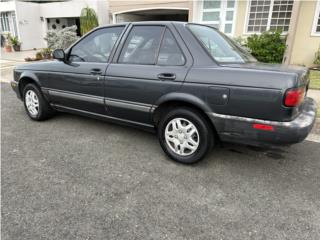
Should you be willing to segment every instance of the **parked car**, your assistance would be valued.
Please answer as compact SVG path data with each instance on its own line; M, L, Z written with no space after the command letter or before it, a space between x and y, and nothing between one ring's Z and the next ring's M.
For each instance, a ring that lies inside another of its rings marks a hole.
M14 80L11 84L18 97L23 100L26 111L31 119L39 121L51 117L55 111L64 111L136 126L156 131L162 148L167 155L178 162L187 163L197 162L206 155L217 141L227 141L255 145L293 144L304 140L314 124L316 113L316 105L314 100L306 97L309 83L309 72L305 67L264 64L257 62L252 56L233 41L215 29L204 25L176 22L136 22L138 23L119 24L100 27L87 34L65 51L60 49L54 51L53 56L56 61L22 65L17 67L14 72Z

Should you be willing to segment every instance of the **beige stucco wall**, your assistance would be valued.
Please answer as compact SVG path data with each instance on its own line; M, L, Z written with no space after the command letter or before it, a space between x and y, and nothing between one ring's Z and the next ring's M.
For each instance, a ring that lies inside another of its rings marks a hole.
M320 36L311 36L314 17L317 3L315 0L310 1L303 0L305 1L300 1L300 6L298 10L298 14L296 27L295 32L293 37L292 48L291 54L289 52L290 58L289 63L292 64L304 65L309 67L313 65L314 56L320 44ZM239 1L238 3L236 20L235 31L234 37L240 36L244 37L249 35L245 34L246 21L247 15L248 1Z
M308 66L312 66L316 50L319 48L320 42L320 36L311 36L312 30L313 21L315 13L316 5L316 1L302 1L300 7L295 37L294 36L292 52L291 53L290 64L298 64Z
M190 9L190 5L192 7L191 1L187 0L176 0L172 1L164 0L146 0L128 1L110 0L109 3L109 9L111 14L122 12L135 10L137 11L145 9L167 8L175 8ZM190 18L190 14L191 16L193 11L189 12L189 20Z
M312 26L315 13L316 5L317 4L315 0L310 1L304 0L300 4L296 29L293 39L292 45L292 49L289 60L289 64L297 64L309 66L313 65L314 55L320 44L320 36L311 36ZM168 0L139 0L135 1L131 0L124 1L114 0L110 0L109 3L110 15L120 12L124 12L132 10L136 10L160 8L185 8L189 9L189 22L196 21L200 10L197 5L198 1L186 0L176 0L172 1ZM236 19L235 24L234 37L242 36L243 37L247 36L245 33L247 15L248 1L246 0L239 0L237 3Z
M238 37L243 35L245 30L246 21L247 9L248 2L246 1L238 1L238 5L237 8L235 26L234 37Z

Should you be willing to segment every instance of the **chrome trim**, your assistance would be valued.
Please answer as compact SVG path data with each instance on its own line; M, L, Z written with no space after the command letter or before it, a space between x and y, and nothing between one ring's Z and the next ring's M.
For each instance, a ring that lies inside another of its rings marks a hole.
M56 97L60 97L72 99L80 101L85 101L98 104L104 104L108 107L109 106L123 108L139 111L146 112L153 112L154 110L157 106L155 105L147 104L136 102L122 100L111 98L107 98L96 96L91 95L72 92L47 88L42 88L43 91L47 91L50 95Z
M150 110L151 113L155 113L154 112L158 106L157 105L153 105Z
M149 112L152 106L153 105L139 103L126 101L119 100L117 99L105 98L104 100L107 107L110 106L122 108L125 108L133 110L141 111L145 112Z
M233 120L238 121L242 121L252 123L258 123L276 126L282 127L293 128L298 128L296 127L302 128L306 127L310 125L315 121L317 109L317 105L315 101L314 100L310 98L306 98L304 102L304 105L301 112L296 118L291 121L286 122L274 121L257 119L244 117L228 115L220 114L212 112L207 112L208 116L214 118Z
M90 95L78 93L69 92L67 91L63 91L48 89L44 88L44 90L47 90L49 94L50 95L56 97L60 97L72 99L74 100L85 101L98 104L104 104L104 100L103 97L101 97Z
M154 128L154 125L142 123L130 120L128 120L120 118L108 116L101 114L91 112L83 110L75 109L76 108L67 107L57 104L51 104L52 107L63 109L70 111L78 112L79 113L83 113L89 115L100 117L109 120L114 120L126 123L129 123L146 127L153 128Z
M207 112L207 114L211 117L215 118L233 120L247 122L252 123L256 123L267 124L277 126L290 126L290 122L282 122L265 120L250 118L237 116L229 115L219 114L212 112Z

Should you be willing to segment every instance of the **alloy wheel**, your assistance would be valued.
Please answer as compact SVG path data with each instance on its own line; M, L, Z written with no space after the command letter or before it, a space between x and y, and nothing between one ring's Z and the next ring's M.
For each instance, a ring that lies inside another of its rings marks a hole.
M37 94L32 90L28 90L25 95L25 103L28 111L31 115L36 116L39 112L39 100Z

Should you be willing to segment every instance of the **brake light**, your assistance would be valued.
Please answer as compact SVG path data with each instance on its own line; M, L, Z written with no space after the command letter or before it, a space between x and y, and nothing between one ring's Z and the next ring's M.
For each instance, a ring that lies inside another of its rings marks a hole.
M297 106L303 101L305 94L305 87L302 88L292 89L291 89L286 92L284 101L284 105L288 107L293 107Z
M253 128L255 129L267 131L274 131L274 127L272 125L260 124L253 124Z

